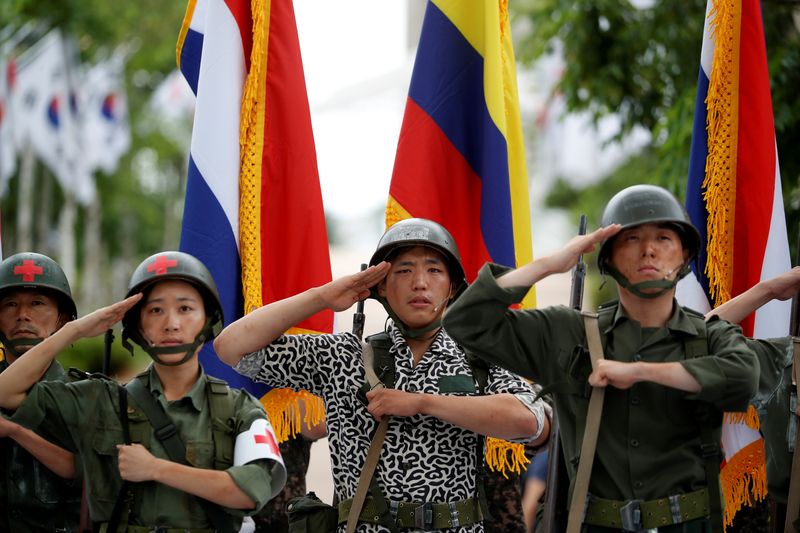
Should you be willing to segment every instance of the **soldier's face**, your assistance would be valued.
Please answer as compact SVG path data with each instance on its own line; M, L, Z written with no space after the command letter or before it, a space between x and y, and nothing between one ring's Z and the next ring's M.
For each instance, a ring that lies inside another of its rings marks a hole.
M416 246L401 251L391 262L391 267L386 277L378 286L378 293L386 298L391 308L405 325L412 329L427 326L442 314L452 293L452 285L444 256L437 251L427 247Z
M688 257L688 250L684 249L679 233L667 225L649 223L623 230L616 236L612 245L611 260L613 266L632 283L636 283L652 280L675 280ZM651 289L655 291L660 289Z
M0 329L9 340L32 339L40 339L48 337L62 325L57 299L48 293L44 293L34 289L19 289L6 292L0 299ZM23 354L33 346L20 345L16 350ZM9 358L13 360L14 355L7 351Z
M196 288L187 282L176 280L166 280L156 284L148 294L140 312L140 326L143 337L154 347L166 347L192 343L203 328L206 318L205 310L202 296ZM170 363L172 359L179 361L184 354L164 354L159 357Z

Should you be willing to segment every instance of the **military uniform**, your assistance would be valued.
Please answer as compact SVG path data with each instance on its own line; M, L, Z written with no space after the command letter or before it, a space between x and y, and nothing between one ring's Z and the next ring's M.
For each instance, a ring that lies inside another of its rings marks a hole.
M701 392L693 394L648 382L637 383L627 390L607 387L602 421L589 489L591 495L609 500L628 501L638 499L646 501L694 492L707 486L704 461L699 452L701 444L697 414L700 403L711 407L714 439L719 442L722 411L743 411L755 391L758 363L738 328L724 321L712 320L706 326L708 356L688 359L684 353L684 340L698 334L688 311L676 305L665 328L642 328L619 307L609 327L601 332L607 343L604 357L618 361L679 362L702 386ZM495 280L508 269L488 264L480 272L477 280L446 314L444 324L451 336L468 349L488 362L507 368L546 386L558 383L576 383L586 390L591 369L582 317L577 311L564 307L508 312L508 305L521 301L529 287L500 288ZM588 394L555 393L555 399L561 425L561 437L570 478L574 478L582 437L576 429L584 424L588 405Z
M89 509L93 522L108 522L122 485L117 460L117 445L124 443L122 426L120 422L118 385L110 380L87 379L72 383L46 382L35 385L12 418L15 422L38 431L54 442L77 453L86 475ZM233 456L227 465L216 465L212 426L223 422L211 419L207 395L207 376L202 371L196 383L182 399L171 401L166 400L157 375L152 367L137 379L146 378L148 388L175 424L186 447L186 458L193 467L224 470L231 475L237 486L256 503L256 508L249 512L231 509L225 510L237 518L237 529L243 515L257 512L270 497L270 463L263 459L240 466L232 466ZM186 528L208 530L212 527L197 497L163 484L150 481L132 484L134 493L128 524L134 526ZM244 391L232 390L235 416L227 422L231 439L250 428L253 420L267 417L257 400ZM156 457L166 459L168 455L150 427L142 444ZM140 432L135 427L150 423L131 400L127 414L132 436Z
M48 469L11 438L0 439L0 513L0 532L52 532L57 531L72 532L78 530L81 492L80 476L73 480L63 479ZM53 362L41 379L48 381L66 381L66 375L59 362ZM5 360L0 363L0 373L9 366Z

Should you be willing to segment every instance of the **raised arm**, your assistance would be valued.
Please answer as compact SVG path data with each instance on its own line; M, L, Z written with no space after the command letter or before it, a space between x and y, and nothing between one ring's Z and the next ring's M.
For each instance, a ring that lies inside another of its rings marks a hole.
M529 287L552 274L566 272L575 266L580 256L593 250L597 244L613 236L620 230L621 226L617 224L613 224L606 227L600 228L589 234L576 236L561 249L551 255L542 257L524 265L498 278L497 284L502 288L517 287Z
M780 275L758 283L748 290L725 303L706 314L707 319L716 315L722 319L735 324L739 323L754 311L774 299L786 300L794 296L800 288L800 267L796 267Z
M62 350L79 339L99 335L121 320L125 313L139 301L141 294L137 294L115 304L99 309L84 317L67 323L52 335L29 350L0 374L0 407L13 410L17 408L25 398L29 389L40 379L54 359Z
M234 367L243 356L258 350L271 343L290 328L317 313L326 309L342 311L350 307L356 302L369 296L369 288L381 281L389 270L389 263L383 262L358 273L343 277L321 286L310 289L291 297L269 304L250 313L226 327L214 341L214 348L221 360Z
M15 441L47 468L62 478L71 479L75 478L75 463L73 454L46 440L30 430L23 427L0 416L0 437L8 437Z

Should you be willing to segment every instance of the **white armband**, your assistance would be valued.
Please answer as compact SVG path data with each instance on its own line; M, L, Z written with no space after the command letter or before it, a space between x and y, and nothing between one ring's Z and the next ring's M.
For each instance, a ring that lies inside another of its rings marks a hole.
M241 466L257 460L263 459L272 460L271 477L271 490L273 495L277 494L283 487L286 481L287 474L283 460L278 447L278 443L273 429L267 419L259 418L254 421L248 430L237 435L234 448L234 466Z

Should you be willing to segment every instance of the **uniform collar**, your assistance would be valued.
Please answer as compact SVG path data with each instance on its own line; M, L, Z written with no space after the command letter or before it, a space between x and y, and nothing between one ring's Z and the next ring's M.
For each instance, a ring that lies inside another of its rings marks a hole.
M205 374L202 365L200 365L200 374L197 380L187 393L179 400L182 401L188 398L195 409L200 412L206 404L206 399ZM152 363L148 369L149 383L149 387L152 393L157 397L164 397L163 388L157 373Z
M682 332L693 336L699 334L693 322L674 298L673 300L673 311L666 325L667 329L673 332ZM622 305L618 302L614 317L610 325L606 328L605 333L608 333L619 325L623 321L628 321L635 322L635 320L631 319L626 313Z

